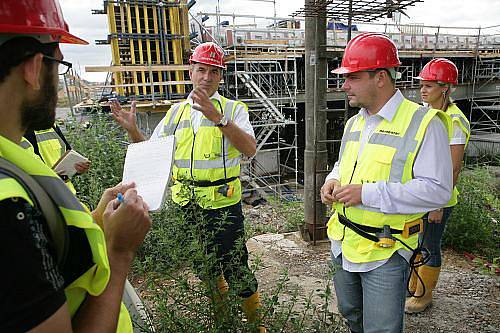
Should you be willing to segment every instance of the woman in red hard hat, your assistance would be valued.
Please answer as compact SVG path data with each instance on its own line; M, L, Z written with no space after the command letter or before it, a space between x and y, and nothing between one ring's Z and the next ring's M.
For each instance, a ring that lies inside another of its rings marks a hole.
M470 136L470 127L468 119L451 99L450 96L454 86L458 84L458 70L454 63L444 58L436 58L426 64L417 78L421 80L420 89L422 101L432 107L446 112L451 118L453 126L452 135L450 142L450 147L453 166L453 182L454 188L452 197L448 204L443 208L429 212L428 221L425 225L425 233L424 246L429 252L429 261L423 266L418 269L418 274L424 282L425 289L417 276L412 275L410 282L411 291L415 291L415 297L407 299L404 310L408 313L418 313L426 309L432 302L432 292L436 285L439 277L441 265L441 241L447 220L451 214L453 208L457 203L458 192L456 186L462 163L464 152Z

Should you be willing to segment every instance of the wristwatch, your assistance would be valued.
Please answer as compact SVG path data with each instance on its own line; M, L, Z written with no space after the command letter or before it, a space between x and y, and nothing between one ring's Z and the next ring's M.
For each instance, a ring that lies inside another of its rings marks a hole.
M227 126L228 122L227 118L223 115L219 122L214 125L218 127L223 127Z

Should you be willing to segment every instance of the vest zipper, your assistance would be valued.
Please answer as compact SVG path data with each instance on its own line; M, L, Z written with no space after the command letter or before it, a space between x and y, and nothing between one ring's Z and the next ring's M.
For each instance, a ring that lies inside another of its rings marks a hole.
M348 183L348 185L351 184L353 177L354 174L356 169L358 160L356 159L350 179ZM344 217L348 218L347 217L346 212L346 208L344 204L343 206L343 213ZM344 227L344 231L345 233L345 229Z

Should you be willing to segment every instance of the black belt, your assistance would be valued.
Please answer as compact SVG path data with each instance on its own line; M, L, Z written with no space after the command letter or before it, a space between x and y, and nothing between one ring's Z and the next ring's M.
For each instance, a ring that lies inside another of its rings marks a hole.
M338 213L338 218L340 223L349 228L355 232L359 235L375 242L379 242L379 238L373 234L382 233L385 230L382 228L372 227L355 223L351 221L344 216ZM404 231L395 229L390 228L390 234L400 234Z
M235 180L239 178L240 177L229 177L231 178L218 179L220 180L212 181L204 181L184 180L177 180L180 182L184 184L199 187L203 187L220 186L226 184Z

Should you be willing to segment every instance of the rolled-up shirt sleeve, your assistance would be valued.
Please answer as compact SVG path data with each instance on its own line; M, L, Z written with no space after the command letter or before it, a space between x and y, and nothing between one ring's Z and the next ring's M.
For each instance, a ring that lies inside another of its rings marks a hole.
M410 214L426 212L443 207L450 199L453 187L452 164L448 135L446 129L438 117L434 117L428 126L419 151L415 159L413 170L414 179L404 183L381 181L375 183L363 184L362 191L362 203L367 206L378 208L381 212L389 214Z

